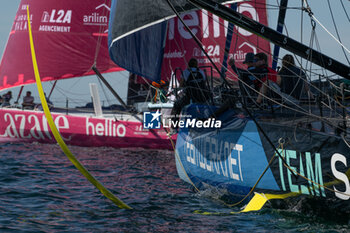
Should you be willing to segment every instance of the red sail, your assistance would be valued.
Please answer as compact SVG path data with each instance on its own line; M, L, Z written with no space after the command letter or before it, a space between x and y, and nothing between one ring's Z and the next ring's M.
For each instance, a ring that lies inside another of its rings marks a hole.
M123 70L112 62L109 57L107 41L108 24L110 9L110 0L86 0L82 1L62 0L22 0L18 9L1 62L0 69L0 90L35 82L30 50L28 31L27 12L27 6L29 6L35 49L42 81L46 81L76 77L94 74L91 68L94 64L103 73Z
M192 38L190 34L185 28L178 18L174 18L169 21L168 30L162 69L162 79L169 79L172 70L176 68L186 69L187 63L191 57L197 58L200 66L212 66L209 60ZM228 23L205 10L199 10L181 14L182 18L196 36L202 43L205 50L220 70L222 65L224 55ZM240 68L246 68L243 63L246 53L251 52L255 53L262 52L268 54L271 60L270 43L262 38L235 26L233 36L229 53L229 57L234 57L236 61L236 65ZM257 0L239 3L237 11L267 26L266 0ZM230 72L226 74L228 78L234 79L235 75ZM214 76L219 76L214 69Z

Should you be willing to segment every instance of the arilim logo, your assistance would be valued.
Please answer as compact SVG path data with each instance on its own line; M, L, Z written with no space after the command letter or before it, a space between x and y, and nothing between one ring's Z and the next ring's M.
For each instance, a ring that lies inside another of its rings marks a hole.
M157 112L144 112L143 128L144 127L146 129L160 129L161 125L161 118L160 120L161 112L160 114L158 109Z

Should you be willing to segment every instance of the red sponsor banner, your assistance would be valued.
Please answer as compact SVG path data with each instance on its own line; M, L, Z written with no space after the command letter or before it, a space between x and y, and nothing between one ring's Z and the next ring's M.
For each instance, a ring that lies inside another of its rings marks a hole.
M157 149L172 149L170 141L164 130L153 130L143 129L143 124L139 122L127 120L115 120L112 118L97 118L89 116L79 116L60 114L52 114L57 128L67 144L81 146L103 146L119 148L124 147L137 147ZM23 141L49 143L57 143L49 127L45 116L43 112L28 111L24 111L12 109L0 109L0 139L18 140ZM176 140L175 135L172 140Z
M42 81L46 81L76 77L94 74L91 68L94 64L102 72L120 71L122 69L114 64L109 57L107 41L109 13L111 0L86 0L82 1L62 0L22 0L19 6L13 26L1 61L0 70L0 90L16 86L33 83L35 82L30 50L28 31L27 12L27 6L29 6L35 49L40 73Z
M193 57L198 59L199 66L212 66L209 60L192 38L192 37L178 18L169 20L167 37L162 68L162 79L170 79L171 72L177 68L186 69L188 60ZM205 50L220 70L221 70L224 55L228 22L221 19L205 10L199 10L185 13L181 15L184 21L190 28L195 35L202 43ZM251 52L253 53L264 52L270 55L270 43L267 41L241 28L234 26L233 36L229 53L229 57L234 57L236 61L236 65L240 68L246 68L243 63L246 53ZM257 0L255 1L238 3L237 11L265 25L268 25L265 4L265 0ZM234 78L234 75L227 73L228 78ZM214 69L214 76L218 76Z

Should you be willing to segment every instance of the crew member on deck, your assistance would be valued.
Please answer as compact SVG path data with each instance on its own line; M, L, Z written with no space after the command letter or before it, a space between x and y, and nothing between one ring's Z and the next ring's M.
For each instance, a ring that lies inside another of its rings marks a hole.
M32 96L30 91L27 91L26 94L27 95L23 97L22 107L23 109L27 109L31 110L34 109L35 104L34 101L34 97Z
M206 82L206 78L205 74L202 70L198 68L198 62L196 58L191 58L188 63L188 68L182 72L182 78L180 81L180 87L185 87L184 96L177 100L176 101L172 110L172 115L178 115L181 111L183 107L191 103L205 103L209 100L210 92Z
M2 105L0 106L5 107L10 106L10 101L12 98L12 92L10 91L9 90L6 94L2 95Z
M257 96L258 90L258 88L255 81L257 79L256 74L254 53L247 53L245 56L245 61L244 59L243 64L247 65L247 70L241 69L236 67L234 58L232 56L228 61L228 65L230 65L233 70L239 77L239 83L242 95L247 96L251 97L247 99L251 100L253 96ZM216 118L226 111L230 108L231 108L235 105L234 100L234 98L227 98L223 104L216 110L212 116Z
M278 91L280 90L281 78L276 71L269 67L268 66L268 58L266 54L264 53L257 53L255 56L255 66L258 73L264 74L261 79L257 80L259 82L258 84L260 87L260 92L256 102L259 104L261 103L263 99L263 95L266 95L269 88L274 89ZM273 97L274 93L273 91L269 97Z
M255 92L251 89L249 87L256 89L257 91L259 90L257 86L256 85L256 81L255 62L254 53L247 53L243 62L243 64L247 65L247 70L241 69L236 67L235 65L235 61L233 58L229 59L228 63L231 67L235 73L239 75L240 82L239 82L241 89L244 93L241 94L247 95L247 94L256 96Z
M300 100L301 98L306 96L306 92L310 91L306 82L306 76L304 72L299 68L295 66L295 64L293 56L289 54L288 54L283 57L282 62L282 67L279 73L282 79L281 87L281 91L289 95L297 100Z
M249 69L245 70L239 69L235 66L235 61L233 57L228 61L229 66L230 65L234 72L238 74L243 82L250 87L252 81L254 85L254 89L259 92L256 102L259 104L262 102L262 98L267 92L268 86L273 86L273 88L279 89L279 85L281 84L281 79L279 75L272 68L268 67L268 59L266 53L259 53L254 55L254 60L252 60L252 53L247 53L245 61Z

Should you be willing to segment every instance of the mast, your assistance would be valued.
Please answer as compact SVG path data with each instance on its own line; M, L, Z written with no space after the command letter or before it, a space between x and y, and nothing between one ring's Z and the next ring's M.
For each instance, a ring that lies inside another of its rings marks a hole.
M233 36L234 24L230 22L228 26L228 31L226 40L225 45L225 50L223 60L223 65L221 71L221 72L224 77L227 69L227 61L229 53L229 51L231 47L232 38ZM231 5L231 9L235 10L236 12L237 8L237 3Z
M14 103L14 104L18 104L18 102L22 93L24 86L21 86L19 93L15 102Z
M282 33L283 31L284 24L286 13L288 2L288 0L281 0L279 14L278 19L276 32ZM276 70L277 66L278 59L280 48L278 45L275 45L273 54L272 69Z
M340 76L350 80L350 67L343 64L301 43L278 32L270 28L265 25L259 23L250 18L212 0L187 0L197 6L201 7L226 20L235 24L240 27L268 40L269 41L287 50L320 66Z
M55 80L55 81L48 96L47 99L50 99L52 93L57 83L57 80Z

